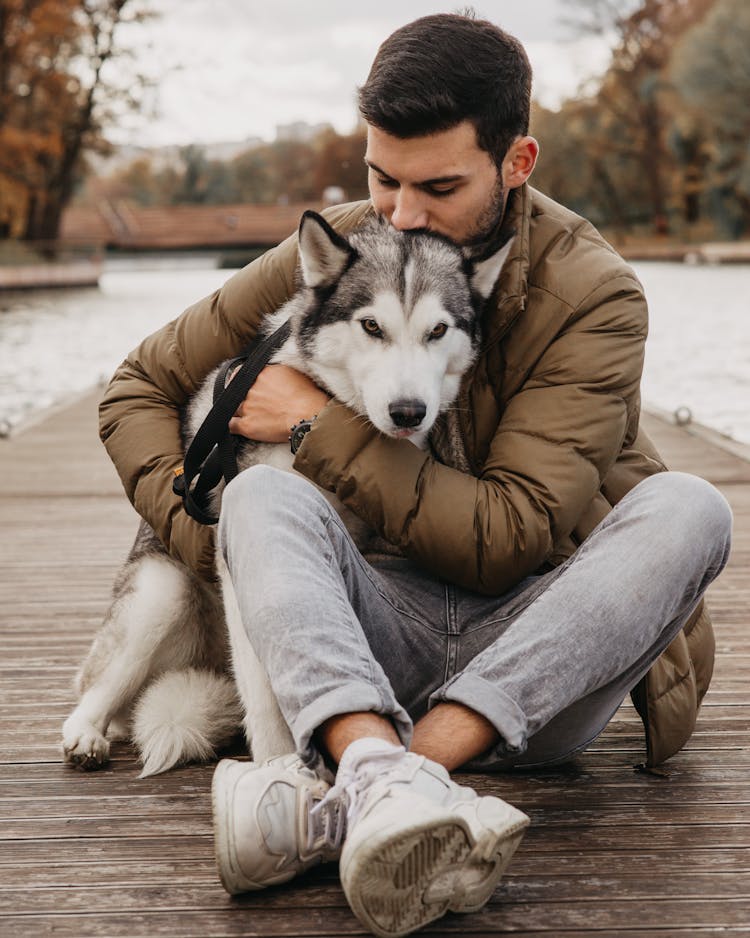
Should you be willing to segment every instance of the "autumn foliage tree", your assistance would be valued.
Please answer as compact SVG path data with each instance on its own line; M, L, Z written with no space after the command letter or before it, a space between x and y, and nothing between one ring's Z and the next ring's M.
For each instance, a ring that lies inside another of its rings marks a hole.
M738 237L750 230L750 4L745 0L717 0L708 15L681 38L672 61L670 76L685 106L674 126L670 142L673 151L680 162L694 170L686 184L685 197L695 212L701 196L721 235Z
M670 146L677 114L685 105L670 73L670 65L682 37L701 23L717 0L575 0L578 28L585 33L596 33L614 37L611 63L594 93L566 103L558 117L543 111L537 113L537 131L544 138L547 128L551 131L548 143L556 146L562 144L577 155L576 172L585 181L581 192L581 179L554 180L559 186L557 196L565 202L568 189L572 188L580 209L588 202L587 213L621 230L648 219L653 232L668 234L675 206L675 194L686 188L679 174L696 170L680 161ZM542 163L538 179L555 194L546 182L554 172Z
M119 25L145 16L138 0L0 0L0 189L0 223L6 232L31 241L51 242L57 237L62 211L71 198L85 152L106 147L101 131L111 113L111 108L120 106L138 85L130 80L125 92L106 71L118 53L115 38Z
M94 204L104 200L131 200L143 206L193 203L206 204L246 203L250 204L319 203L330 189L341 190L346 200L364 199L368 196L364 129L342 135L329 127L311 140L281 140L252 146L232 159L225 161L208 159L205 148L195 145L180 148L178 155L165 167L163 154L152 159L146 154L108 177L91 180L80 198Z
M344 190L347 198L352 200L368 198L367 173L364 158L366 143L366 133L364 129L360 129L349 135L340 135L330 131L322 135L319 141L319 152L315 168L314 183L317 191L322 192L331 187L338 187Z

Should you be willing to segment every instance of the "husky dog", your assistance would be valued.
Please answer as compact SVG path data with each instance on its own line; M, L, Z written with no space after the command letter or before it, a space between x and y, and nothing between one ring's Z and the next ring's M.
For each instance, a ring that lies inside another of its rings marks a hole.
M492 251L475 260L446 240L428 232L399 232L380 219L370 219L344 239L315 213L306 212L298 230L302 288L264 324L265 335L290 319L291 335L271 361L295 367L382 432L424 447L438 415L448 411L478 350L480 314L510 250L510 240L499 237ZM291 736L241 622L232 586L222 557L216 559L222 591L201 580L168 555L150 527L142 521L131 553L115 581L112 604L75 681L80 701L63 726L62 750L65 760L87 770L106 763L111 739L132 737L144 762L141 778L189 761L207 761L234 737L242 725L256 760L294 750ZM293 459L288 446L241 442L237 458L240 470L262 462L290 470ZM182 431L189 442L210 408L214 376L209 376L188 406ZM359 547L364 548L370 535L359 520L337 504Z

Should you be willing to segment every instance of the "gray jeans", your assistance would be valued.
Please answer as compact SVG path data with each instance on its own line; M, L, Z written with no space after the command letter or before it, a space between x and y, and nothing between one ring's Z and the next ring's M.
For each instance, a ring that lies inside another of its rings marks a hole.
M415 721L439 701L460 702L486 717L497 729L501 742L470 765L484 771L556 763L586 747L602 731L626 695L682 627L707 587L727 562L731 532L731 512L723 496L706 481L681 473L655 474L631 490L562 567L524 580L502 597L486 597L429 576L406 559L392 558L370 565L359 552L335 511L313 485L299 476L259 465L240 474L225 490L218 534L250 641L265 668L301 755L313 766L318 760L313 733L330 716L368 710L389 716L407 748Z

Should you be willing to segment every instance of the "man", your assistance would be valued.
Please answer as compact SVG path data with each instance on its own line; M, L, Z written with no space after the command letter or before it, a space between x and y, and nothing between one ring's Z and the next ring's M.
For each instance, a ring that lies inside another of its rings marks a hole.
M343 887L354 912L376 935L404 935L448 911L472 911L486 903L522 836L528 818L508 804L454 784L446 772L464 765L487 771L563 761L595 739L631 688L647 732L648 761L653 764L676 752L690 735L711 671L714 644L700 597L727 560L731 519L725 500L703 480L667 472L638 426L640 377L647 320L642 289L630 270L589 224L526 186L539 150L529 131L530 67L520 44L491 24L464 16L440 15L417 20L385 40L359 98L368 129L367 150L371 203L338 207L327 214L333 225L346 232L373 209L399 229L431 229L463 244L482 243L503 223L516 230L514 245L483 327L483 350L457 401L455 433L465 451L464 472L447 466L407 442L384 437L298 373L281 366L266 367L229 426L234 433L280 443L303 417L311 427L296 455L295 469L338 497L404 554L372 565L361 556L324 498L305 479L259 466L240 475L225 491L219 535L248 635L267 671L298 752L263 765L226 760L217 768L213 790L220 878L230 892L261 888L339 855ZM102 436L138 509L177 557L211 577L214 542L168 495L171 471L182 459L176 410L213 367L248 342L261 316L280 306L292 291L297 246L290 238L144 343L120 368L102 404Z

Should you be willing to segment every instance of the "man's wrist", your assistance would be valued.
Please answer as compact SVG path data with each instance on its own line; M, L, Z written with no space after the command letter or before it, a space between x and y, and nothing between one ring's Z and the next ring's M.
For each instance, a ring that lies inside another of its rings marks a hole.
M314 422L317 418L316 414L311 418L304 418L300 420L291 427L288 439L289 439L291 454L296 455L306 435L312 428Z

